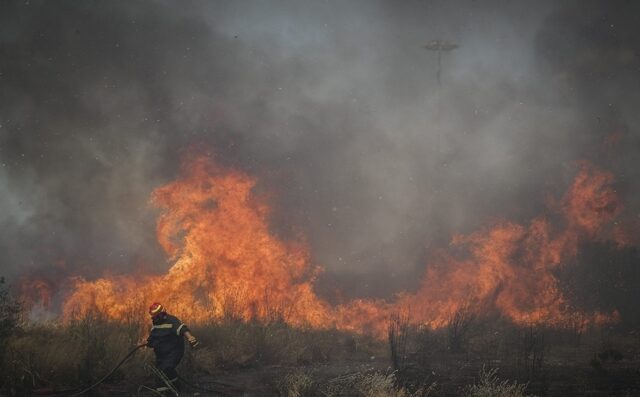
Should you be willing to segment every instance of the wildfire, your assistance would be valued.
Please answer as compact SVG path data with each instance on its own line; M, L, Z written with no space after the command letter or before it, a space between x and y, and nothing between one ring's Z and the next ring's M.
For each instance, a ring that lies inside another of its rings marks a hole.
M303 243L284 241L269 231L270 208L254 194L255 179L245 173L220 167L204 156L185 161L182 178L156 189L150 203L161 210L157 225L157 239L174 265L163 275L107 277L93 281L75 279L73 291L63 304L63 313L66 318L96 310L118 320L139 317L147 303L156 300L169 303L170 310L191 323L212 321L229 316L246 320L282 320L294 326L328 327L383 335L386 330L386 319L394 313L407 312L411 322L434 328L445 326L458 310L495 312L519 324L542 323L553 326L568 323L578 314L588 323L596 324L612 320L616 314L582 313L571 310L553 271L575 257L581 241L605 238L610 223L619 215L622 207L612 186L613 176L584 163L575 180L555 209L563 221L554 223L544 217L536 218L524 225L503 221L489 228L451 239L452 252L442 251L428 267L417 292L399 294L393 301L358 299L333 308L314 293L314 280L319 270L310 264L308 249Z
M140 278L124 277L88 281L78 280L75 290L63 306L64 315L68 316L96 309L116 319L123 319L131 314L134 302L168 301L173 312L192 322L204 322L228 316L244 319L281 319L293 325L307 325L317 327L326 324L330 317L328 306L314 294L312 286L316 270L310 266L306 248L300 244L283 242L269 232L268 224L269 208L252 195L255 179L241 172L221 168L201 156L185 163L183 178L155 190L152 195L151 203L161 209L162 213L157 223L157 238L169 257L176 262L165 275Z
M527 226L504 221L487 230L479 231L466 236L456 236L451 243L462 256L443 253L439 263L429 267L417 294L404 296L398 303L408 308L426 324L433 328L444 326L456 311L463 309L480 310L496 309L504 316L519 324L543 323L552 326L561 326L570 321L577 312L568 309L568 303L561 290L553 270L576 256L579 242L587 238L598 238L606 225L620 213L621 206L612 187L613 176L585 164L561 202L561 210L564 217L564 227L555 233L550 222L544 218L533 219ZM599 313L578 313L589 323L600 323L612 320L616 316Z
M617 314L583 313L570 310L553 270L577 255L579 241L600 238L606 227L621 211L622 207L612 187L613 176L584 164L573 184L561 201L560 210L564 218L563 228L556 232L546 218L535 218L527 226L504 221L488 229L475 232L466 236L454 236L451 245L459 255L442 252L438 262L428 267L420 288L415 294L404 294L391 306L362 301L354 302L341 311L344 328L357 330L368 324L376 324L372 331L379 334L384 332L384 317L397 312L407 312L415 322L434 328L444 327L459 310L480 311L497 311L517 324L543 324L560 327L571 323L578 316L586 324L600 324L614 320ZM382 308L383 315L375 311Z

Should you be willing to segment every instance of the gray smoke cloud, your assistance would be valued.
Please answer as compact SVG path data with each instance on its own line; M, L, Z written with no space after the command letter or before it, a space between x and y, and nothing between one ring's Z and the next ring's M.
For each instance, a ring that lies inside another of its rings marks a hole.
M168 266L154 235L156 211L147 204L152 189L178 176L181 153L191 145L208 145L221 163L245 170L259 177L259 188L274 192L273 230L287 238L299 231L308 238L314 263L325 266L324 285L347 287L352 295L383 295L415 286L433 249L446 245L453 233L466 233L501 218L523 221L544 211L545 194L560 194L576 172L575 161L585 158L616 172L631 217L638 217L639 120L640 89L639 3L587 1L559 2L335 1L195 2L99 2L47 1L1 2L0 17L0 273L13 277L32 271L66 271L96 278L106 269L122 273L142 265L160 271ZM437 55L422 46L439 38L460 46L442 55L441 85L436 81Z

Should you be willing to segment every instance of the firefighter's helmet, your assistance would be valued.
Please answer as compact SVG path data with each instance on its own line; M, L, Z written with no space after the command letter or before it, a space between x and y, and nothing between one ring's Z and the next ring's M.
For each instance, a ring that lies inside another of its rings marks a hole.
M155 317L161 314L167 312L162 304L156 302L152 304L149 308L149 313L151 317Z

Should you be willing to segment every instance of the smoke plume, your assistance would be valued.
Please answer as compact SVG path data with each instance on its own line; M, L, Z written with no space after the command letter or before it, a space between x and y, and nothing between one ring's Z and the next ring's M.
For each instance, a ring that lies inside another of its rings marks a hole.
M600 1L537 2L359 1L179 2L33 1L2 1L0 14L0 273L15 278L25 274L80 274L90 279L108 272L129 273L142 267L160 273L170 265L155 237L156 209L148 203L153 190L177 176L182 158L196 146L220 163L256 176L256 192L268 196L274 209L270 219L272 231L286 239L303 236L310 248L311 262L324 268L318 287L332 300L336 289L352 296L388 296L403 289L416 289L428 258L455 234L468 234L501 218L523 223L547 210L546 195L562 196L585 159L616 174L616 188L625 201L625 218L637 222L639 181L640 69L639 3L625 2L619 7ZM459 47L442 53L439 83L437 53L423 47L433 40L449 41Z

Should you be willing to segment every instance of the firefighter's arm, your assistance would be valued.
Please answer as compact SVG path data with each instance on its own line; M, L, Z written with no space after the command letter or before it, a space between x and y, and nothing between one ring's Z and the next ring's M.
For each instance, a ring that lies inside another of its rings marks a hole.
M154 339L151 334L147 337L146 341L146 345L147 347L152 348L155 346Z
M199 343L196 338L192 335L190 330L187 325L183 323L176 319L176 328L177 326L176 332L178 336L182 335L189 343L192 348L198 347Z
M199 344L199 341L193 336L189 330L188 330L184 332L184 336L187 341L188 341L192 348L196 348Z

